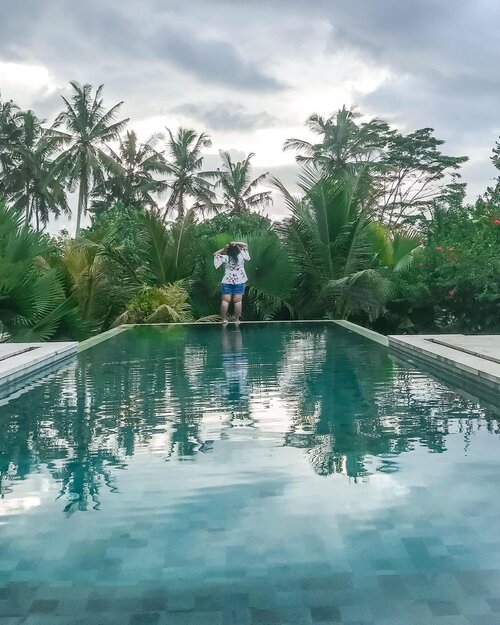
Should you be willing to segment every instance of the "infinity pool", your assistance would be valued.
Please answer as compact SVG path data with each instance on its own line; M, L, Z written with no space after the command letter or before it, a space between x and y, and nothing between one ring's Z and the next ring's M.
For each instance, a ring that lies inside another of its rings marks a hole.
M0 622L4 625L178 625L348 624L353 625L495 625L500 623L500 416L417 371L392 360L384 347L329 323L233 325L130 329L80 354L77 360L0 405Z

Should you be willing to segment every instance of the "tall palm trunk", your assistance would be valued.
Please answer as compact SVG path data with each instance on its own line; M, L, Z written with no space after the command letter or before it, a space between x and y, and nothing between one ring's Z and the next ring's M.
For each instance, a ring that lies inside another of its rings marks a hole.
M79 234L81 221L81 216L85 203L84 197L85 191L83 180L80 181L79 190L78 204L77 213L77 221L76 225L75 238L77 238Z
M179 220L184 218L184 209L183 192L181 191L179 192L178 205L178 218Z
M81 169L80 177L77 219L75 238L78 237L80 230L82 212L86 212L87 205L88 191L88 172L87 163L84 159Z
M26 188L26 202L25 219L25 223L26 227L28 227L30 220L31 207L31 203L29 190L29 186L27 183Z

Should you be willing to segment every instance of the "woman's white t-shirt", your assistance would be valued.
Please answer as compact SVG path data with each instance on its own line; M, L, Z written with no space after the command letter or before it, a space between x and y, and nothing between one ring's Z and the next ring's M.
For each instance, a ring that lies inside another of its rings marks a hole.
M214 264L215 268L219 268L222 265L224 265L225 272L221 283L228 284L240 284L248 282L244 267L244 262L250 260L250 257L247 249L243 249L238 255L236 262L226 254L216 254L214 257Z

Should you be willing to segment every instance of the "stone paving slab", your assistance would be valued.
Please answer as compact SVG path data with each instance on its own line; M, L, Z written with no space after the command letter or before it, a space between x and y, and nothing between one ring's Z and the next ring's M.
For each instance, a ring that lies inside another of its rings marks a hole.
M14 343L9 343L1 344L0 342L0 362L15 355L30 351L37 348L37 344L22 343L24 344Z
M14 382L31 376L42 371L48 367L77 353L77 342L55 342L53 343L34 343L0 344L0 386L8 385Z
M417 360L421 363L426 363L442 373L444 377L451 375L456 379L462 380L466 383L473 383L475 390L487 392L488 399L495 398L500 402L500 336L466 336L458 335L448 335L388 336L389 347L400 355Z
M453 348L500 364L500 335L478 335L474 336L456 335L445 336L433 338L432 342Z

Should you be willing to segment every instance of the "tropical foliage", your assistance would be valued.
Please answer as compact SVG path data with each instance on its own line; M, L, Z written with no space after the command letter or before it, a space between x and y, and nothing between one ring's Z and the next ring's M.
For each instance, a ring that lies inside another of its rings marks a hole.
M59 161L56 157L62 144L60 138L43 129L42 124L32 111L23 111L5 120L4 137L9 149L3 151L3 173L2 180L6 195L17 212L24 214L25 223L30 223L34 217L37 230L48 223L50 214L57 216L69 212L63 174ZM7 107L5 114L10 115L7 111L13 107Z
M171 178L170 184L171 193L165 209L167 214L175 209L179 218L183 218L186 208L186 203L189 198L194 199L201 210L206 209L211 209L215 194L213 190L213 186L208 179L214 176L211 172L202 171L203 163L202 149L211 147L211 139L204 133L198 134L193 130L180 128L175 136L168 128L167 130L169 137L167 145L168 158L167 163L167 171Z
M285 144L285 149L298 151L297 162L307 164L313 164L326 173L335 175L347 170L360 169L364 172L365 194L371 201L375 217L391 226L396 226L413 221L432 207L435 202L446 198L460 189L458 168L466 161L467 157L453 157L443 154L439 149L444 142L435 138L431 128L419 129L407 135L402 134L378 118L359 123L360 114L356 111L343 108L327 119L314 113L307 121L308 129L320 137L320 141L314 144L300 139L288 139Z
M204 166L212 141L206 133L184 127L155 134L143 141L120 115L121 102L109 107L104 103L103 89L73 82L61 112L50 126L10 101L0 101L0 198L5 204L0 209L0 332L3 340L45 340L62 337L83 338L122 323L156 323L214 319L218 313L220 273L213 266L212 253L232 240L245 240L252 258L247 264L248 286L245 297L244 319L348 318L387 332L452 331L494 332L500 330L500 184L498 180L472 205L467 204L458 171L466 157L445 155L442 142L429 127L404 134L380 119L365 119L358 111L344 107L329 117L313 114L306 124L317 140L289 139L283 149L294 151L299 168L296 194L267 173L252 173L252 153L237 161L230 152L220 151L216 168ZM42 230L76 203L76 238L63 232L53 240ZM273 221L265 214L274 202L282 218ZM492 163L500 169L499 142L493 150ZM82 229L82 218L89 211L91 224Z
M232 215L239 215L250 210L268 207L272 202L271 191L265 191L256 192L256 188L265 183L269 176L268 172L260 175L252 180L251 177L251 168L250 161L255 154L251 153L242 161L234 163L229 152L221 152L222 167L218 171L218 183L222 190L222 197L223 205L229 210Z
M76 305L65 293L62 276L56 269L50 267L45 258L50 254L51 243L42 235L34 231L23 223L23 215L16 212L13 208L7 209L0 205L0 333L3 340L12 340L30 342L51 339L68 319L76 313Z
M158 323L171 323L188 322L193 320L189 298L189 294L181 280L161 287L144 286L127 305L126 311L118 317L114 324L116 326L123 324Z
M71 191L78 187L78 201L76 231L76 237L79 233L82 214L86 213L92 186L102 188L105 170L115 172L120 166L109 154L109 142L117 139L124 128L128 120L115 121L122 102L117 104L107 111L103 105L102 94L103 85L99 86L95 94L92 93L92 87L87 84L82 86L72 81L73 95L71 101L62 96L66 107L56 120L55 127L65 126L65 132L59 130L56 135L69 144L60 157L68 174L68 184Z
M399 281L397 295L388 307L387 315L379 321L379 327L383 330L387 327L403 331L487 333L494 333L500 331L500 207L498 190L479 200L473 207L447 209L437 208L426 226L426 244L416 252L413 264L404 272Z
M160 196L168 189L165 181L154 177L167 171L167 166L162 156L156 149L162 135L153 135L141 144L134 131L127 131L124 137L120 137L118 151L111 153L117 166L112 168L109 176L100 179L100 183L93 190L92 210L96 212L105 212L116 200L128 207L137 207L158 208L156 196Z

